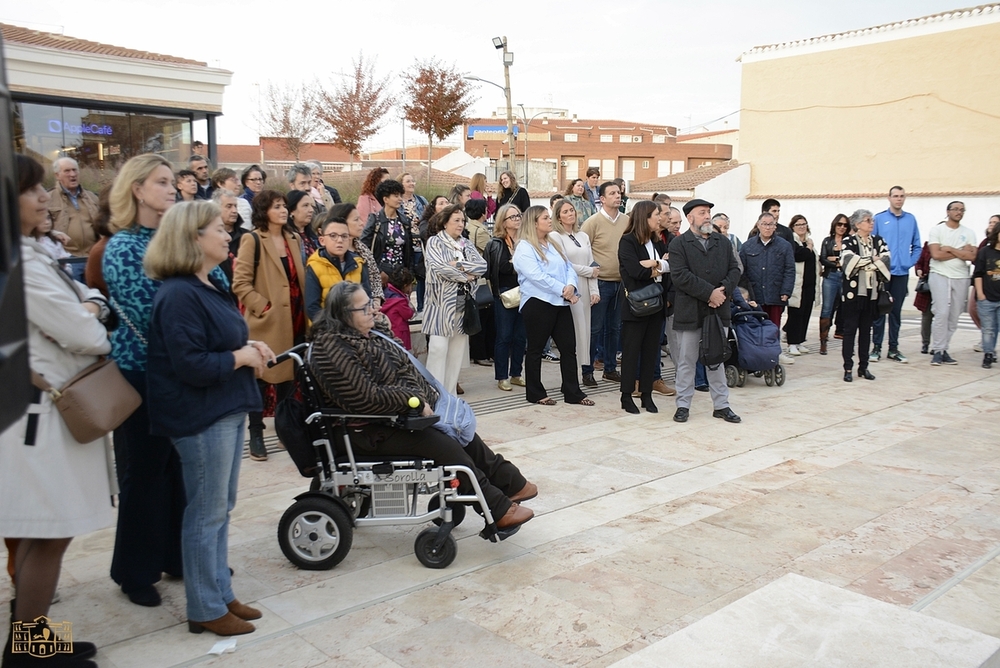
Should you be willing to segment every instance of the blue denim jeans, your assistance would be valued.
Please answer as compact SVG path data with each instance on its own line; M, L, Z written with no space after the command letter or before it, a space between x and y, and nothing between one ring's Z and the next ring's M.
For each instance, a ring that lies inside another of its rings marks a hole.
M996 342L1000 325L1000 301L977 300L977 309L981 324L983 352L995 355Z
M512 377L522 376L522 372L526 346L526 334L523 316L517 308L508 309L504 307L499 297L494 297L494 317L496 328L496 335L494 357L495 379L499 381Z
M623 295L622 284L618 281L605 281L598 279L600 302L592 307L591 314L591 344L590 357L586 364L581 365L583 374L593 374L593 361L597 358L598 348L604 351L604 372L615 372L617 367L616 354L619 348L621 322L620 315L620 306Z
M822 305L820 317L823 318L832 319L836 308L840 305L843 276L843 271L837 271L831 272L824 277L822 283Z
M908 283L909 277L908 275L892 275L888 285L888 289L894 301L892 309L888 315L889 331L889 350L897 350L899 333L901 322L901 310L905 299L908 293ZM880 316L873 322L872 343L874 348L881 349L885 334L885 328L886 316Z
M224 417L202 432L192 436L171 439L181 459L187 501L182 528L182 551L188 619L200 622L218 619L228 613L227 604L235 599L232 589L228 563L228 533L230 512L236 504L239 472L246 429L246 414L241 413Z

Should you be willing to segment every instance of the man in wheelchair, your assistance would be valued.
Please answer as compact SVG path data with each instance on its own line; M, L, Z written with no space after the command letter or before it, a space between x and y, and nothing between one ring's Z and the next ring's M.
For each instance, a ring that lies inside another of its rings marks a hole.
M419 398L422 415L431 415L440 398L436 389L430 385L410 360L404 349L373 331L392 337L391 329L376 326L371 299L359 284L343 282L334 286L329 293L323 310L313 325L310 369L330 407L354 414L393 415L409 412L411 397ZM474 471L498 530L509 530L531 520L534 512L519 503L537 496L537 486L527 481L516 466L491 450L476 433L466 446L438 429L404 430L383 422L352 422L348 429L352 445L358 451L376 455L433 459L437 465L464 465ZM475 494L472 484L463 474L459 476L461 494Z

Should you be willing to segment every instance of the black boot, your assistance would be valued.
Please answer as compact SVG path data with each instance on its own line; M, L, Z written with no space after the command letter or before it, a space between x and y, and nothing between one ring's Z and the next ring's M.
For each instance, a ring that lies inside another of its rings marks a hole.
M647 412L652 413L658 413L658 409L653 402L652 398L651 394L643 394L641 397L641 405Z
M636 406L631 396L631 393L623 392L621 395L621 407L629 413L632 414L639 414L640 410Z
M252 426L249 428L250 434L250 441L249 446L250 454L250 458L255 461L266 461L268 457L263 438L263 426Z
M97 663L87 660L96 654L96 647L93 643L78 641L73 642L71 654L58 654L51 656L38 658L25 653L13 653L13 632L15 600L11 599L10 604L11 615L10 630L0 660L0 668L24 668L48 666L50 668L97 668Z
M985 353L983 361L982 368L987 369L991 369L992 365L995 360L994 356L989 353Z

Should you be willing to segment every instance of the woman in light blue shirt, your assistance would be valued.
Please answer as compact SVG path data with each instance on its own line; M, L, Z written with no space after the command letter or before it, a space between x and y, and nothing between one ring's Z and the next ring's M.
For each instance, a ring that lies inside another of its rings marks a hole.
M513 258L513 264L519 278L520 298L520 310L526 326L527 344L525 363L526 398L529 402L548 406L555 405L555 401L548 397L541 380L541 362L543 347L550 336L554 340L560 352L561 390L567 403L591 406L595 404L580 389L577 373L575 330L569 306L579 300L576 273L559 247L550 243L547 235L553 231L551 215L546 207L532 206L524 214Z

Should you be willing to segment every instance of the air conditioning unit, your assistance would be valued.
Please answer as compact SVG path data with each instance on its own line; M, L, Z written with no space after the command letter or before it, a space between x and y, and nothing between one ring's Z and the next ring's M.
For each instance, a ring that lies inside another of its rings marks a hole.
M560 166L564 167L568 166L568 162L564 160L562 161L560 161Z
M642 139L643 139L642 135L636 135L632 137L632 142L635 143L642 143Z

